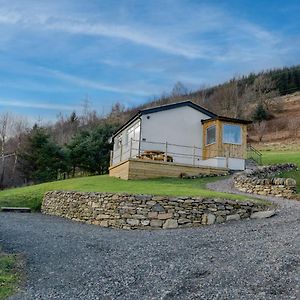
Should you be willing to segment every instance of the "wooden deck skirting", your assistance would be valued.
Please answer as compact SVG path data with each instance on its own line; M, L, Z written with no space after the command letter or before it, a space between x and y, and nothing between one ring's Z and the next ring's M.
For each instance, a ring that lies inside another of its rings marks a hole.
M145 179L149 178L170 177L179 177L183 172L189 175L210 174L224 174L228 172L228 169L224 168L218 168L203 166L194 166L181 164L177 163L157 161L137 159L130 159L109 168L109 175L115 177L127 180L134 179Z

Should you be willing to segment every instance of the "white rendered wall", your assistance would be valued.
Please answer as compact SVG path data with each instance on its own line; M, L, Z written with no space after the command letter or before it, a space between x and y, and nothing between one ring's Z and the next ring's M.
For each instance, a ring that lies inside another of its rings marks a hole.
M160 145L156 143L164 143L188 146L191 148L169 145L168 146L167 151L172 158L173 156L174 162L198 165L202 158L202 125L201 120L208 119L208 116L190 107L185 106L144 115L142 115L141 134L141 150L158 150L165 151L165 144ZM194 150L196 159L193 156ZM156 142L153 144L150 142ZM195 151L193 148L195 146Z
M228 158L228 168L232 170L244 170L245 168L245 161L244 159L234 158Z

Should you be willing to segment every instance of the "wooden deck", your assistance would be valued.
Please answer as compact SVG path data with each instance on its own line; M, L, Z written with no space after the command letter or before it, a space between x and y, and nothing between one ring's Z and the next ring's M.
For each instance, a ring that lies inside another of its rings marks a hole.
M145 179L149 178L170 177L179 177L183 173L190 175L209 174L224 174L228 172L228 169L224 168L218 168L202 166L201 167L197 166L187 165L170 162L155 161L151 160L134 159L130 159L109 168L109 175L115 177L127 180L134 179Z

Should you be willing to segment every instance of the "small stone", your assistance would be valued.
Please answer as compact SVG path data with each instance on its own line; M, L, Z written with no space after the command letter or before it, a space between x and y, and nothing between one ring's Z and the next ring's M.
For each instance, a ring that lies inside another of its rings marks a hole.
M173 219L170 219L166 220L166 221L163 226L164 229L173 229L178 227L178 223L177 220Z
M127 224L134 226L140 225L139 224L140 221L137 219L127 219L126 223L127 221Z
M152 219L156 219L158 217L158 213L156 212L149 212L148 214L148 218Z
M181 218L179 219L178 220L178 224L182 225L183 224L189 223L191 221L189 219L185 218Z
M169 219L173 217L173 213L161 213L159 214L158 215L158 219L163 220Z
M269 210L265 211L261 211L255 212L250 215L250 218L255 219L260 219L272 217L276 213L275 210Z
M108 221L102 221L98 224L103 227L108 227Z
M163 223L163 221L161 220L154 219L150 221L150 226L153 227L161 227Z
M165 212L165 210L163 206L157 203L157 205L156 203L153 207L152 205L151 211L154 212Z
M148 226L150 224L150 220L141 220L141 224L144 226Z
M110 217L110 215L102 214L98 214L100 215L97 215L96 219L98 220L105 219L109 219Z
M296 186L296 180L295 180L291 178L287 178L285 181L285 185L290 186Z
M207 217L207 225L215 224L214 223L216 219L216 216L213 214L208 214Z
M163 201L167 199L167 197L163 196L153 196L152 199L154 201Z
M217 223L221 223L225 222L225 218L219 215L218 217L217 215L216 222Z
M240 220L240 215L238 214L232 214L234 215L230 215L226 216L226 220L228 221L235 220Z

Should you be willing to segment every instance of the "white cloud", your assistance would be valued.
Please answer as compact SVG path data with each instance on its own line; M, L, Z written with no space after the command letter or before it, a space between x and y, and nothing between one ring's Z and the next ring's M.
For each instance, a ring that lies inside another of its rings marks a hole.
M68 33L71 34L77 34L122 39L141 45L147 46L169 54L179 55L188 58L208 58L212 49L209 45L203 45L184 42L177 36L175 28L170 31L170 27L164 28L159 28L154 29L143 25L132 24L134 25L115 24L87 21L83 18L67 16L61 17L39 14L38 16L30 15L30 17L18 11L11 12L0 9L0 24L13 25L17 25L23 28L30 28L36 30L50 30Z
M146 86L143 87L143 89L138 89L138 85L136 84L135 83L135 87L128 87L126 88L121 86L104 84L100 82L87 79L69 74L56 70L44 68L40 68L43 73L44 71L44 75L49 75L54 78L65 81L87 88L89 88L97 90L114 92L119 93L123 93L144 96L148 95L148 91L145 91ZM148 88L151 89L150 85Z
M0 105L5 106L11 107L26 108L44 109L51 110L69 111L78 110L82 108L72 105L65 105L53 103L39 102L33 102L23 99L24 100L8 99L1 99L0 97Z

